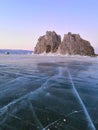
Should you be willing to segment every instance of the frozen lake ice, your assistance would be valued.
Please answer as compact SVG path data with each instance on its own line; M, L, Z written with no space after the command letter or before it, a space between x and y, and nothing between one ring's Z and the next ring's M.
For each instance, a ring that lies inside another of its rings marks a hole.
M71 56L60 56L26 55L0 55L0 130L98 130L98 58L91 57Z

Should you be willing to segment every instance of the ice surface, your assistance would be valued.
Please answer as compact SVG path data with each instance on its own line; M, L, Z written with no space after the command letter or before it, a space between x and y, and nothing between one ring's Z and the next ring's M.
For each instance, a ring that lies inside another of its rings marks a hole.
M83 108L83 110L88 121L88 123L89 129L94 130L95 130L95 127L89 114L86 108L86 107L83 102L77 90L76 89L75 85L74 85L70 71L68 70L69 77L70 79L71 84L72 82L73 91L77 97L77 98L79 101L79 102ZM76 110L76 112L77 112L77 111Z
M98 58L84 57L76 56L63 56L39 55L41 56L35 55L0 55L0 130L98 130Z

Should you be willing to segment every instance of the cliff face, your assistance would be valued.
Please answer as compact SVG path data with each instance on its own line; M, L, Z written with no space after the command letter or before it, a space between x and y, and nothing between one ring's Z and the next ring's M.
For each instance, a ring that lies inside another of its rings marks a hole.
M35 48L34 53L38 53L37 54L45 52L47 53L52 52L53 53L57 51L59 44L60 46L61 40L61 36L56 34L53 30L53 32L49 31L48 32L47 30L46 35L42 36L38 39L38 42Z
M90 56L95 54L94 51L93 47L89 44L91 43L81 38L79 34L75 34L67 33L69 34L65 34L63 40L58 49L58 52L62 54L67 54L74 55L78 54L76 55L89 55Z
M64 35L63 41L61 43L61 39L60 35L58 35L53 31L54 32L48 31L47 30L46 35L43 36L38 39L38 42L35 48L35 49L34 53L38 53L37 54L45 52L47 53L52 52L52 53L56 52L62 54L78 55L86 55L91 56L95 55L93 47L89 44L91 43L81 38L79 34L71 34L69 31L69 33Z

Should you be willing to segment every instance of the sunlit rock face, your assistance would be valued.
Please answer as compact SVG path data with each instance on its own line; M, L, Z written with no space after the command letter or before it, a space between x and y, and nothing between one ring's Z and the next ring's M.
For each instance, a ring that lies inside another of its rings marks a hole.
M37 54L45 52L48 53L50 52L53 53L57 51L58 47L61 42L61 36L57 34L53 31L48 31L47 30L46 35L39 37L38 42L35 48L34 53L38 53Z
M57 34L53 31L54 32L48 31L47 30L46 35L39 37L38 42L36 45L34 52L34 53L39 54L44 52L47 53L51 53L49 52L54 53L64 54L75 55L84 55L93 56L95 55L94 50L94 49L91 45L89 41L82 39L79 34L72 34L70 31L69 33L64 35L63 41L61 43L61 36Z
M58 49L58 51L60 54L64 54L77 55L89 55L90 56L95 55L94 50L89 41L82 39L79 34L71 34L70 32L67 34L65 34L63 40Z

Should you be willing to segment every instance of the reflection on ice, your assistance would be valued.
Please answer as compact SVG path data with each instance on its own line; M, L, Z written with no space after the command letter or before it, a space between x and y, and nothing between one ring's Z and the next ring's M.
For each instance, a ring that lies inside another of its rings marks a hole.
M63 68L62 67L58 67L58 76L63 76Z
M2 75L0 75L1 80L0 81L0 130L98 130L98 104L97 106L98 99L98 84L98 78L96 70L94 69L98 63L95 58L80 58L68 57L45 57L43 56L39 58L36 56L16 56L17 62L16 60L12 61L9 55L9 60L4 55L3 59L1 56L0 67L0 71ZM93 77L92 79L89 77Z

